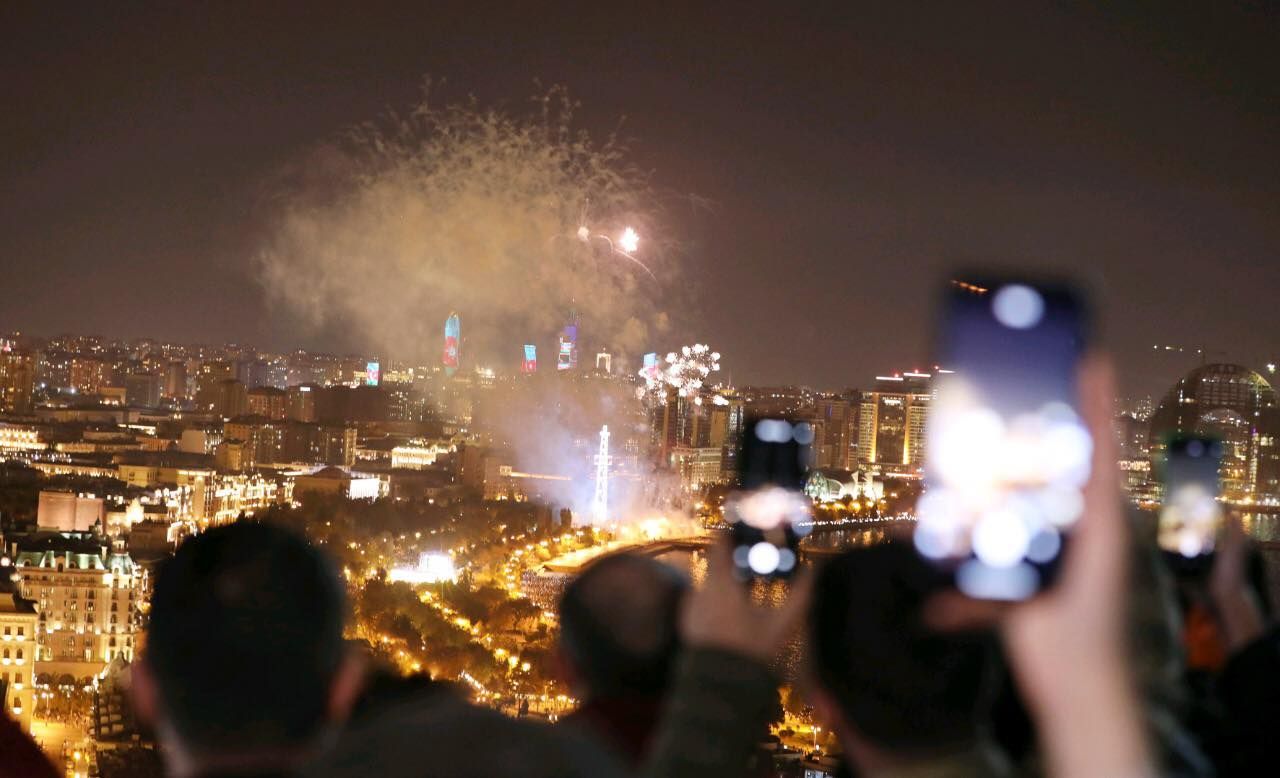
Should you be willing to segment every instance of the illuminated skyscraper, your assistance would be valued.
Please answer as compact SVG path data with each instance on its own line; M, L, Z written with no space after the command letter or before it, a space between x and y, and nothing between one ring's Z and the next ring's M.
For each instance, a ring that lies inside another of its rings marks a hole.
M111 373L109 365L102 360L95 357L74 356L70 361L69 372L70 387L78 394L97 394L102 387L110 385Z
M447 376L451 376L455 374L460 364L461 351L460 330L460 319L457 313L451 312L445 323L444 334L444 345L442 361Z
M858 424L858 443L857 458L860 463L905 467L915 469L920 467L924 460L925 420L932 395L931 374L909 372L891 376L878 376L875 390L862 393Z
M537 358L536 345L532 344L525 344L523 347L523 356L521 372L525 374L532 374L536 372L537 368Z
M575 313L570 318L560 335L558 340L557 369L561 371L576 369L578 362L578 320Z
M15 350L0 353L0 412L17 413L27 413L32 409L35 380L37 366L35 356L28 352Z

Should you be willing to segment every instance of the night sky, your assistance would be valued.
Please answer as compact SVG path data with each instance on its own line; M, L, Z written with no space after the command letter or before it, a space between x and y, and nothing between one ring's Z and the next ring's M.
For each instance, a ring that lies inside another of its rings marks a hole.
M341 129L413 100L424 73L446 80L448 94L520 106L533 91L533 78L566 85L582 100L585 125L606 132L625 114L624 134L660 189L708 198L711 210L670 209L670 229L684 241L688 336L715 344L736 383L805 383L824 388L866 385L876 373L926 364L934 284L949 265L990 261L1081 274L1099 289L1105 336L1122 361L1127 390L1154 393L1198 358L1153 356L1152 343L1200 345L1255 366L1280 355L1276 323L1280 269L1280 16L1269 3L1142 3L1151 13L1033 3L880 4L801 11L783 3L637 6L623 13L599 2L548 14L541 3L420 3L412 10L363 1L332 12L321 4L233 3L154 9L133 4L3 4L0 23L0 331L81 332L205 342L233 340L274 348L358 346L325 342L267 306L253 269L265 195L278 172Z

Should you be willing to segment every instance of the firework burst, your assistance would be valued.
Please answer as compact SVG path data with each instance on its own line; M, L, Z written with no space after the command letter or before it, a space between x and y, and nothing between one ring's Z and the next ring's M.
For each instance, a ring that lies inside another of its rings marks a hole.
M712 350L705 343L682 347L680 351L667 353L663 363L644 368L638 373L645 381L645 391L651 392L661 387L674 387L680 397L693 397L696 401L701 402L700 391L704 386L711 374L720 371L720 353Z

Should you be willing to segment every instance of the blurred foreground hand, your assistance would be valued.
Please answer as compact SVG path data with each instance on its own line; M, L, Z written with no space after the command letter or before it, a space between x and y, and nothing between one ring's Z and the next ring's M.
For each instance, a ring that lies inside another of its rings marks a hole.
M1013 604L969 600L957 592L943 593L930 604L929 622L942 629L995 624L1001 633L1016 681L1035 721L1050 774L1062 778L1136 778L1155 774L1144 733L1139 699L1127 649L1126 610L1130 534L1118 478L1117 455L1111 423L1115 390L1111 363L1093 356L1082 365L1079 380L1081 410L1093 438L1092 476L1084 491L1085 511L1073 530L1056 585L1028 602Z
M708 571L704 585L689 594L682 610L680 622L681 637L687 646L731 651L766 664L776 656L807 610L812 583L812 573L807 568L791 580L786 600L779 608L755 604L750 597L750 585L739 580L734 573L729 538L719 538L708 547Z
M1208 584L1208 588L1219 627L1229 654L1237 652L1261 637L1266 630L1267 622L1256 592L1248 580L1246 571L1248 559L1249 543L1237 516L1231 516L1226 523L1221 541L1216 552Z

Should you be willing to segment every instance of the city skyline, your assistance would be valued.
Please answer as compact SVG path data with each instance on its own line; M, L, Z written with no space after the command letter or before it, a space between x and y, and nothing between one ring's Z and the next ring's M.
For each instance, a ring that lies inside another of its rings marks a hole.
M1280 509L1280 186L1280 3L1049 3L550 3L141 3L0 5L0 550L0 774L125 778L185 774L759 776L1040 772L1056 776L1266 773L1275 761L1269 729L1280 695Z
M444 81L445 94L518 109L532 90L531 77L565 85L581 103L582 124L598 136L618 127L661 192L695 196L668 210L661 230L682 244L678 272L668 286L680 339L706 338L734 355L734 383L833 386L907 362L927 363L932 286L955 261L994 260L1083 275L1099 289L1104 337L1120 359L1127 393L1153 394L1201 360L1170 362L1153 344L1204 347L1208 358L1263 366L1277 350L1266 326L1276 277L1276 173L1274 60L1266 52L1277 18L1265 9L1217 8L1212 15L1167 8L1158 19L1116 10L943 10L923 19L880 9L851 19L834 12L784 20L744 10L730 31L703 9L636 19L620 30L602 9L559 18L516 15L486 23L483 37L462 9L438 8L432 17L364 11L352 18L298 19L280 7L259 16L185 10L165 13L140 26L131 14L9 11L8 29L33 32L8 47L6 98L28 108L2 132L9 154L0 171L11 182L0 204L12 218L0 237L8 291L1 329L98 331L128 339L155 325L183 341L211 339L342 352L356 346L271 307L254 264L264 226L259 219L278 175L345 129L412 102L425 73ZM741 301L769 299L773 289L791 290L767 315L740 317ZM84 45L30 50L52 28ZM74 295L72 308L50 303Z

